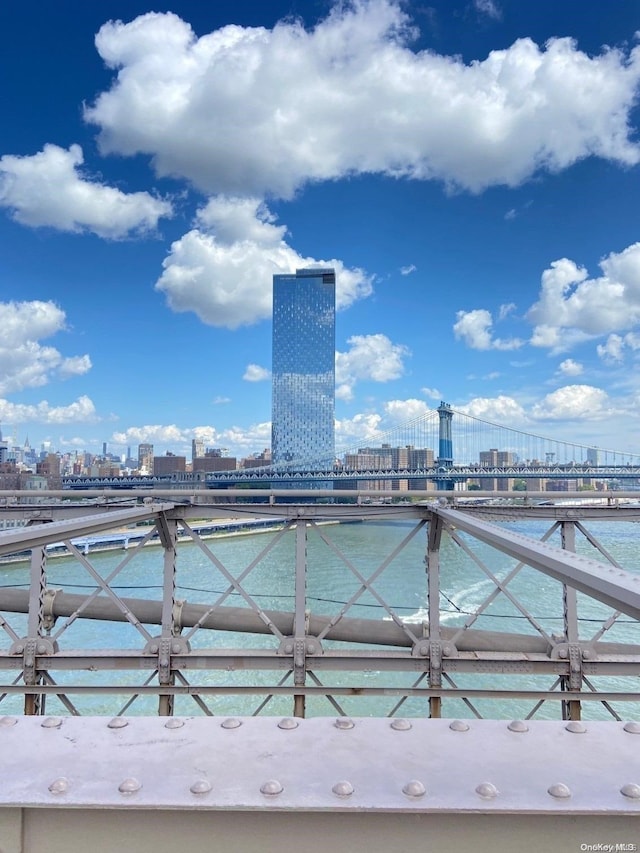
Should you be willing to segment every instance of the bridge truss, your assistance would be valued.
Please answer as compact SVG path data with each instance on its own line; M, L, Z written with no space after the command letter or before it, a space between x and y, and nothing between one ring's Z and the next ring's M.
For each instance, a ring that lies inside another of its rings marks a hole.
M35 714L194 714L198 715L265 714L413 717L560 717L579 725L582 718L607 717L620 721L639 714L640 636L640 573L624 566L597 539L598 522L640 521L640 507L618 505L499 506L445 499L402 505L344 503L308 503L316 495L269 492L269 503L238 504L232 501L248 492L153 495L103 495L90 503L53 501L36 507L21 504L22 495L0 512L29 520L29 526L0 534L0 557L29 553L28 563L15 562L0 591L0 675L0 712ZM244 516L272 521L274 528L245 562L219 554L222 540L211 533L211 519L221 524ZM388 550L364 556L348 551L340 535L346 523L388 524ZM126 550L96 553L79 541L99 543L106 531L131 527L147 532ZM329 602L323 573L330 557L341 577L343 596ZM550 587L556 603L554 612L540 612L530 591L538 586ZM155 542L152 574L141 582L133 567ZM466 585L479 591L473 603L461 596L459 554L464 558ZM51 558L52 550L63 547L73 559L73 572ZM411 592L398 601L398 571ZM197 583L193 573L193 555L198 554ZM533 524L535 537L520 531Z

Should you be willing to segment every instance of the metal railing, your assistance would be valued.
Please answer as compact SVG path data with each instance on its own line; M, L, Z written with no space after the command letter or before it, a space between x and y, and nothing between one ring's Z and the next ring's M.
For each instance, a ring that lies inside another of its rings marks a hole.
M347 494L333 492L333 503L308 503L317 493L260 493L269 503L239 503L247 492L181 494L173 490L150 497L101 494L92 501L52 499L33 506L20 494L0 508L0 514L29 524L0 533L0 670L0 711L34 714L256 714L487 717L553 717L574 720L595 715L619 720L638 714L640 662L640 574L628 570L595 533L600 520L608 524L640 521L640 507L604 502L548 505L472 502L457 496L404 504L346 503ZM233 523L235 534L248 520L269 522L270 536L224 538ZM112 530L132 532L124 548Z

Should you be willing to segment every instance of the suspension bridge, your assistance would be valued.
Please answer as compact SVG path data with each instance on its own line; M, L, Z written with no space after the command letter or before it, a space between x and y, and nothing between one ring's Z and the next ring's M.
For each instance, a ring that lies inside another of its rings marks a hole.
M239 485L294 484L300 487L320 487L335 484L341 488L398 488L399 481L406 481L406 488L426 488L430 486L446 490L467 486L491 489L512 489L516 480L528 490L561 489L563 485L591 488L597 482L606 482L611 489L621 480L627 489L640 479L640 453L610 449L549 437L485 420L454 409L443 401L439 407L385 432L365 434L357 443L342 447L333 458L297 460L283 465L267 465L215 472L182 473L163 476L145 476L99 477L71 476L63 478L63 488L140 488L166 485L170 482L187 487L193 485L223 488Z

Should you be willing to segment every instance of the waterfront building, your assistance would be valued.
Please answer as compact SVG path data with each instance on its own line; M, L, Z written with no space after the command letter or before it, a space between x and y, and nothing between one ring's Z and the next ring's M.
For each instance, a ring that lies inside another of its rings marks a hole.
M61 459L56 453L49 453L36 464L36 474L44 478L47 482L49 489L60 489L62 484L61 477Z
M345 454L343 463L346 470L360 470L409 469L432 468L434 464L434 451L429 448L416 448L412 445L398 446L392 446L388 444L382 444L377 447L360 447L357 452ZM377 489L405 491L429 489L433 488L433 482L425 479L415 480L402 479L388 480L359 479L341 482L341 488L356 489Z
M507 451L502 451L494 448L487 451L480 451L479 458L480 467L487 468L499 467L500 468L505 468L513 466L517 461L514 453ZM482 490L497 491L512 491L515 480L512 478L498 478L484 477L480 479L480 486Z
M153 474L156 476L164 476L176 473L184 473L186 470L186 456L178 456L168 452L165 456L153 456Z
M196 459L205 456L205 443L204 439L196 438L192 440L192 462L195 462Z
M138 468L142 473L149 474L153 474L154 445L150 443L141 443L138 447Z
M272 461L272 457L270 448L266 448L259 454L253 454L245 458L240 461L240 468L246 469L247 468L261 467L270 465Z
M235 457L223 456L220 454L207 453L204 455L193 458L192 467L193 472L202 472L231 471L236 470L237 466L237 460Z
M8 442L3 439L1 429L0 432L0 463L6 462L8 458Z
M273 280L272 420L272 459L274 465L291 465L297 469L322 470L333 466L335 450L335 273L333 269L298 269L294 275L274 275Z
M600 466L600 452L598 448L592 447L587 449L587 463L592 466Z

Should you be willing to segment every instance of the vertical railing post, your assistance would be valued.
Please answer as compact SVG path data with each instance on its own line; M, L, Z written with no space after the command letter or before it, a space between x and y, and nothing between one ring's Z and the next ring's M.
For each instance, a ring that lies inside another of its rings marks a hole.
M574 588L563 584L563 610L564 632L568 649L569 675L562 677L561 684L565 689L580 690L582 686L582 655L579 643L577 602L577 594ZM575 554L575 523L568 521L561 521L562 548ZM581 720L581 703L577 700L562 701L562 713L563 719L574 720Z
M434 512L429 523L426 566L427 570L427 578L429 649L429 687L439 689L442 685L442 647L440 629L440 548L443 526L442 520ZM440 696L432 696L429 700L429 716L433 718L440 717L442 709L442 700Z
M32 548L30 564L30 579L27 636L25 640L23 660L23 678L26 685L42 683L42 678L36 671L36 657L39 652L38 645L38 639L44 636L44 600L47 582L46 573L47 560L45 546ZM43 714L45 709L45 694L25 694L24 715L32 715Z
M297 519L296 524L295 588L294 633L294 686L303 686L306 682L306 600L307 576L307 526L305 520ZM294 707L293 712L295 717L304 717L306 708L305 694L294 694Z
M160 535L164 550L163 571L163 594L161 636L159 642L158 677L160 684L173 685L175 681L175 677L171 671L172 642L175 635L174 615L175 611L177 532L177 520L164 516L157 521L162 527ZM174 696L170 694L160 694L158 712L160 716L171 716L174 712Z

